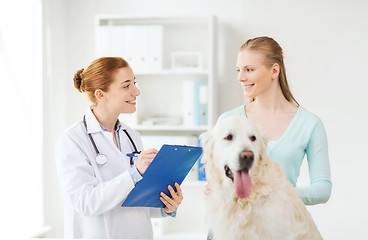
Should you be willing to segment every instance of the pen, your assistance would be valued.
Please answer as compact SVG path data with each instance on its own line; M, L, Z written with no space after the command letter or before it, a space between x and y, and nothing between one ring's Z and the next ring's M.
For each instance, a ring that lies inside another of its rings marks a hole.
M127 153L126 156L131 157L138 157L139 155L139 153Z

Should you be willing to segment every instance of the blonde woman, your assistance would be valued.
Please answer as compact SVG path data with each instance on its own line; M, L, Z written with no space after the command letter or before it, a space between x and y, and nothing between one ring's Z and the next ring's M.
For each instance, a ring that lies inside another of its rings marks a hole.
M115 239L153 239L150 217L175 216L176 210L183 198L180 186L176 183L176 192L172 186L168 186L172 199L162 192L160 200L167 206L163 209L139 207L133 208L120 207L130 192L141 179L143 174L157 153L156 149L143 150L141 139L139 133L117 119L121 113L132 113L136 111L136 98L141 94L137 87L134 74L128 63L124 59L117 57L105 57L94 60L87 68L77 71L74 77L74 86L78 91L86 93L92 104L80 121L69 128L61 135L56 148L56 156L57 170L64 197L64 238Z
M237 60L238 81L243 88L245 97L250 100L250 104L242 105L221 115L219 121L230 116L241 116L254 122L261 131L265 133L269 140L268 145L268 154L276 161L280 163L289 180L294 186L297 193L306 205L326 203L330 196L332 187L330 173L327 138L323 123L318 117L300 106L293 96L288 85L283 57L283 51L279 44L273 39L268 37L258 37L247 41L241 46ZM305 187L296 187L297 180L303 160L306 154L309 168L310 185ZM210 195L210 184L205 193Z

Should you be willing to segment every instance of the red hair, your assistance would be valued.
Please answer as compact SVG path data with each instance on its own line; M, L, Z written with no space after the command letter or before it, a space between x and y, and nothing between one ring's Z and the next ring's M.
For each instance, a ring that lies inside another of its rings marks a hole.
M80 92L86 92L89 99L93 104L97 104L97 100L94 94L97 89L101 89L103 91L107 91L109 86L113 81L113 76L116 71L121 68L130 67L127 61L120 57L102 57L95 60L85 69L81 69L76 72L73 79L75 88Z

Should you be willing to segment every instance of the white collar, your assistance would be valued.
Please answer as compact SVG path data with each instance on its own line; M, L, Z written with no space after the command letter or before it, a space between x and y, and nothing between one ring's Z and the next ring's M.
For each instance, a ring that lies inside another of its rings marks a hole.
M87 127L87 134L92 133L101 132L105 131L101 128L100 124L95 116L92 111L90 107L89 107L86 112L85 116ZM126 129L127 128L126 124L118 120L120 125L121 125L120 130Z
M88 135L90 133L103 132L103 130L100 126L98 121L92 111L91 108L88 108L87 112L86 110L85 118L87 126L87 131Z

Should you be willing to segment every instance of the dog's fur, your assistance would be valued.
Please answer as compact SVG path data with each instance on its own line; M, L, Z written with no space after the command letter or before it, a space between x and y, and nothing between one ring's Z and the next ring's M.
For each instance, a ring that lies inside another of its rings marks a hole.
M213 130L202 134L201 139L204 153L202 159L206 164L206 173L211 191L206 200L207 211L207 218L210 228L215 240L229 239L234 240L266 240L271 239L276 240L317 240L322 238L312 218L304 204L298 196L278 163L271 159L266 152L266 140L255 126L245 118L237 117L230 117L217 123ZM252 183L251 194L246 198L239 198L235 192L233 180L227 176L224 169L227 165L232 172L241 170L242 165L240 155L244 151L253 152L253 163L248 172Z

